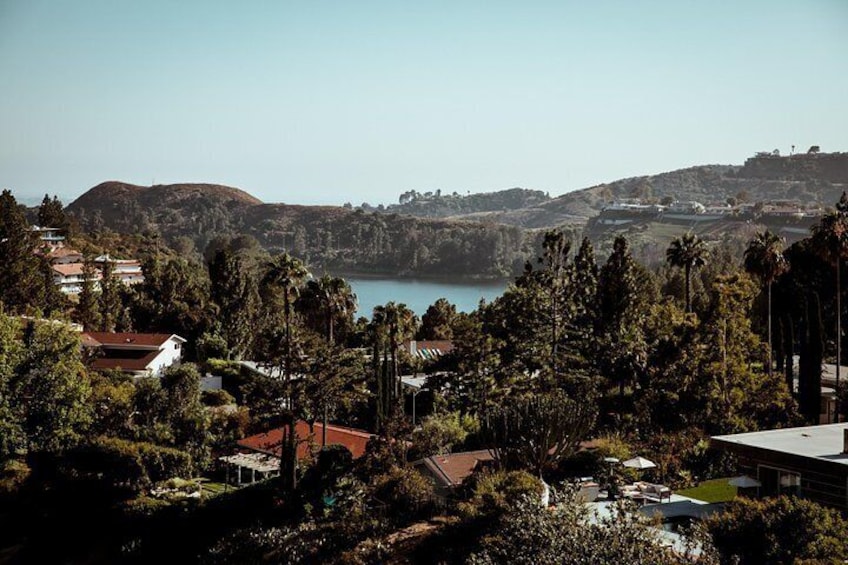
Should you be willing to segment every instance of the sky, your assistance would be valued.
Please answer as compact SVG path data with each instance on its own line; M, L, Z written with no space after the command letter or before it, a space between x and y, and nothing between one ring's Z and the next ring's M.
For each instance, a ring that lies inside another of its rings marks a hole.
M21 199L56 193L67 202L106 179L143 185L207 181L239 187L268 202L315 204L393 203L403 191L484 192L520 186L546 191L554 196L603 182L702 164L739 164L760 150L803 151L815 143L825 151L848 151L848 0L585 1L334 1L55 0L0 0L0 188L10 188Z

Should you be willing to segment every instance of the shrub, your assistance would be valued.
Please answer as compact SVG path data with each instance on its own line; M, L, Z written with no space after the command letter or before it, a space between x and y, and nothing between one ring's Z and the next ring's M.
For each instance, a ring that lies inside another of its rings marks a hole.
M17 492L29 476L31 472L30 468L24 461L13 459L0 464L0 496Z
M773 563L792 563L802 560L822 560L826 562L842 561L848 557L848 523L837 511L826 508L811 501L791 496L781 496L760 501L738 498L727 505L723 513L711 516L704 522L724 562L744 564Z
M144 442L135 442L109 437L101 437L68 451L64 457L61 465L64 477L73 480L95 481L127 495L134 495L148 488L154 483L176 476L187 476L191 469L191 461L189 455L178 450Z
M483 472L472 476L467 482L467 487L471 493L470 498L466 501L459 503L458 508L461 515L466 518L485 517L493 517L503 514L518 501L525 497L539 501L543 491L544 487L540 480L526 471L513 471L507 472L500 471L496 472Z
M459 412L449 412L451 413L434 414L428 417L423 421L422 426L413 433L412 438L413 448L420 457L426 457L432 455L450 453L457 446L462 444L469 434L479 430L479 424L475 418L469 415L461 416Z
M420 518L429 514L434 509L434 490L433 485L429 480L412 467L395 467L387 473L375 478L373 496L380 503L384 504L389 518L399 522L403 522Z
M201 401L205 406L214 407L229 405L235 403L235 398L228 392L224 390L207 390L201 392Z

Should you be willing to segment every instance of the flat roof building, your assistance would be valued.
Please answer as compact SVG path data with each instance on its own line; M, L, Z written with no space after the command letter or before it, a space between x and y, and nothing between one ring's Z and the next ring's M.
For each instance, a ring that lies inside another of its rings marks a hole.
M711 437L712 447L737 455L739 472L758 478L762 485L759 490L761 495L795 494L841 510L848 510L848 422L833 424L769 430Z

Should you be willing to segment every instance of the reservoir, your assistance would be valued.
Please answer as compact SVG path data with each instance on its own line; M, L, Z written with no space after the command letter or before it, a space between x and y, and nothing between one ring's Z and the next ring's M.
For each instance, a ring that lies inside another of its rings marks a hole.
M365 316L370 319L375 306L384 305L388 302L403 303L420 318L433 303L440 298L445 298L457 307L457 311L470 312L476 309L481 298L490 302L502 294L508 285L508 281L454 281L407 279L362 278L354 276L343 277L348 281L357 297L359 306L355 317Z

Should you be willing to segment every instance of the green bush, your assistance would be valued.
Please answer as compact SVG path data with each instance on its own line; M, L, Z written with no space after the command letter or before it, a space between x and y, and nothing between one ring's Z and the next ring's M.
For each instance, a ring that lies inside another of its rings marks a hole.
M61 468L65 478L74 481L96 481L114 490L123 491L127 497L136 494L151 487L153 483L163 481L172 477L189 475L191 468L191 460L188 454L178 450L144 442L134 442L117 438L101 437L82 445L68 451L63 458Z
M432 482L412 467L395 467L387 473L375 478L374 483L373 495L377 502L383 505L387 513L387 517L398 522L403 522L420 518L429 514L434 508L434 490Z
M0 496L7 494L13 494L21 487L29 476L31 472L30 468L24 461L13 459L0 464Z
M458 509L463 518L490 517L501 515L521 499L528 497L533 500L539 500L545 488L538 478L525 471L513 471L507 472L499 471L478 473L466 481L466 489L471 493L469 499L459 503Z
M215 407L223 406L235 403L235 398L228 392L224 390L208 390L206 391L202 391L201 396L202 403L206 406Z
M479 423L474 417L469 415L461 416L459 411L446 413L434 414L424 419L422 426L413 433L412 438L413 447L418 457L425 457L436 454L443 454L452 452L457 446L461 446L470 433L479 432Z
M723 513L714 515L705 520L705 526L712 536L723 562L743 565L765 563L793 563L803 560L820 560L824 562L840 562L848 558L848 522L837 511L826 508L811 501L791 496L781 496L760 501L740 498L728 503Z
M196 348L198 360L202 362L211 359L222 359L228 357L230 353L225 339L217 333L212 333L206 332L197 339Z

